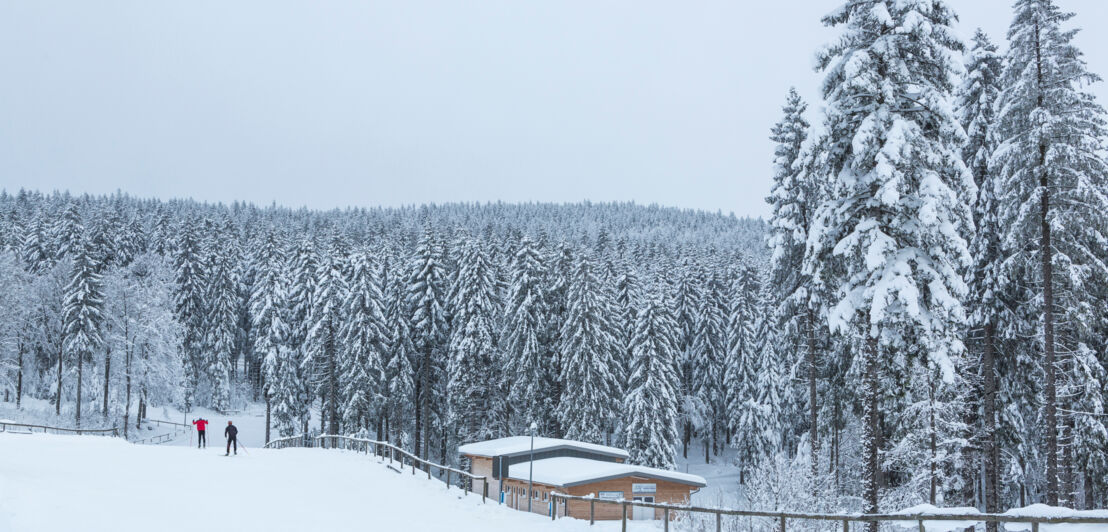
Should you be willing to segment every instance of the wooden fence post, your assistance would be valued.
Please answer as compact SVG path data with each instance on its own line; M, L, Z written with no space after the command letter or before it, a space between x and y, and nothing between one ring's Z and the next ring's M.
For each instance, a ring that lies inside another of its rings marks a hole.
M716 532L721 532L721 513L717 512L716 513Z
M627 504L624 500L621 504L622 510L622 532L627 532Z
M664 510L663 514L664 520L664 532L669 532L669 509L667 506Z
M555 495L551 495L550 500L552 505L551 512L550 511L552 520L556 520L557 510L557 498Z
M447 468L446 473L446 488L448 492L449 490L451 478L451 470Z
M1032 527L1032 532L1039 532L1039 523L1036 521L1031 523Z
M591 499L593 500L590 500L590 525L596 524L595 523L595 499Z
M487 477L483 477L482 503L484 503L486 498L488 494L488 486Z
M919 519L918 524L918 528L919 532L926 532L926 528L924 525L924 521Z
M845 520L844 518L843 523L843 532L849 532L849 520Z
M780 518L780 529L779 527L780 532L785 532L786 530L786 519L784 515L783 514ZM926 531L921 531L924 532Z

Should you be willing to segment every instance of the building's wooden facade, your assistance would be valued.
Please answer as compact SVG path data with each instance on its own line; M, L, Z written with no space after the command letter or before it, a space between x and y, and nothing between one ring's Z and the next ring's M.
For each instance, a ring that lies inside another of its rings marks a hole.
M672 471L626 464L627 453L621 449L567 440L536 438L533 452L528 437L516 437L462 445L458 451L467 459L472 473L490 478L490 496L498 497L502 504L526 512L530 501L530 511L547 516L556 511L560 515L583 519L595 518L599 520L622 519L623 505L576 501L560 502L555 510L552 501L551 493L595 497L599 499L678 504L688 504L692 493L707 485L702 477ZM627 518L632 519L661 519L663 510L631 506ZM533 491L528 490L530 480Z
M534 438L532 451L532 439L528 437L509 437L463 445L459 447L459 453L469 461L469 470L474 474L487 476L490 480L489 485L490 497L506 491L502 483L503 479L507 478L514 465L529 462L532 458L536 461L549 458L568 457L582 458L601 462L624 463L628 456L626 451L617 448L568 440L540 437Z
M553 510L550 493L564 493L568 495L602 497L614 500L645 500L649 502L676 504L689 504L691 495L698 487L688 484L634 476L623 477L564 487L541 483L534 483L534 498L531 502L531 512L549 516ZM621 520L623 510L621 505L599 503L592 505L587 501L571 500L558 502L558 515L586 520L590 519L590 505L596 520ZM527 511L527 480L505 479L503 484L505 488L504 504L514 509ZM630 507L627 519L662 519L664 510L638 507ZM677 513L671 513L670 520L677 518ZM639 494L634 491L637 484L639 488Z

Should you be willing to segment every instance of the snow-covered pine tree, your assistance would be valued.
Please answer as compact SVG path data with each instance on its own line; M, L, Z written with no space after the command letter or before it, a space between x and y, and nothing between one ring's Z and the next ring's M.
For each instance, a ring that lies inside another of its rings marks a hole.
M34 216L23 239L21 254L28 271L37 275L49 270L54 264L54 253L50 246L50 240L45 222L41 213Z
M270 436L274 407L278 407L278 427L284 436L296 431L298 416L289 411L290 401L295 399L295 385L284 381L295 374L295 364L291 357L293 352L289 345L289 326L287 322L288 300L284 251L275 231L269 229L255 252L254 262L257 266L256 277L251 298L252 325L255 332L254 341L254 350L262 359L263 398L266 404L266 442L270 441Z
M976 412L978 421L974 438L980 448L983 500L986 512L1000 512L998 493L999 453L997 443L997 378L996 363L998 319L1004 313L1000 239L1003 230L998 224L996 204L998 197L997 181L988 161L996 147L995 122L995 107L1000 88L999 83L1002 67L1002 55L979 28L973 38L973 44L966 58L966 74L958 94L957 112L968 139L962 151L963 159L974 177L978 190L973 206L976 233L971 243L975 263L970 283L969 309L971 337L979 362L976 372L981 380L975 387L979 392L980 412ZM986 523L989 532L996 532L997 523Z
M210 390L209 406L218 411L227 411L231 405L231 369L238 326L237 307L239 303L236 280L234 276L234 264L237 259L234 248L226 244L225 224L205 224L211 231L204 250L206 267L204 308L205 312L203 348L201 359ZM219 234L223 238L213 238Z
M410 312L407 305L407 286L401 261L390 253L382 263L380 268L382 283L385 287L386 315L390 343L384 368L386 395L384 407L385 437L389 442L405 443L406 437L410 433L415 401L415 371L411 361L416 353L410 332L409 320Z
M678 350L676 363L679 381L679 414L682 436L682 456L688 458L688 447L694 432L706 435L706 428L710 428L709 406L697 392L695 361L692 351L695 338L698 316L703 304L703 294L699 274L700 268L691 258L686 256L682 260L675 273L676 281L674 301L674 318L677 325L675 344Z
M499 368L496 363L497 345L496 325L499 319L500 305L496 273L486 255L486 250L475 240L463 237L456 275L451 293L452 323L453 328L448 351L448 364L447 403L450 425L454 427L454 435L461 442L471 442L492 438L497 421L494 411L494 387L499 378Z
M1074 15L1063 11L1051 0L1017 0L1014 17L1008 32L1009 43L997 106L998 145L991 162L997 177L999 224L1003 229L1002 241L1008 278L1024 278L1034 286L1025 307L1028 322L1037 322L1035 336L1042 349L1043 395L1041 399L1046 467L1046 502L1051 505L1072 504L1072 496L1060 487L1060 433L1072 420L1060 420L1059 403L1060 372L1073 367L1068 359L1079 348L1092 318L1087 310L1104 305L1094 298L1105 292L1096 289L1108 276L1103 245L1108 217L1108 198L1105 194L1107 170L1104 159L1105 113L1085 87L1100 78L1088 71L1080 51L1071 43L1076 31L1061 28Z
M727 327L728 349L725 372L725 380L728 392L727 401L730 428L732 432L732 445L737 451L736 461L740 471L740 484L744 483L747 475L756 467L767 451L770 443L766 438L765 416L760 401L762 393L759 387L762 383L758 337L760 318L765 312L758 310L762 289L757 274L749 264L740 264L732 283L729 299L731 303Z
M310 346L308 339L313 321L312 306L316 296L318 280L317 275L320 261L313 242L308 238L302 238L297 243L290 256L288 295L289 323L288 345L293 351L294 371L290 370L285 382L289 383L288 391L290 404L289 413L298 415L298 431L307 433L310 416L310 407L314 399L310 385L311 373L303 366L309 355Z
M510 283L506 298L505 327L501 337L505 368L504 372L508 395L508 402L514 409L509 414L526 426L533 422L539 423L542 434L550 434L554 432L549 420L553 418L558 398L552 396L548 386L551 379L548 355L549 351L542 346L546 312L542 281L546 276L544 258L533 241L527 237L523 237L510 264Z
M384 361L387 355L389 335L383 306L384 297L378 277L380 271L373 257L366 251L354 252L350 259L348 282L343 310L341 330L343 352L341 357L340 380L342 384L343 418L348 433L360 428L367 428L371 417L379 413L385 397L385 374Z
M305 357L300 364L310 377L310 384L315 394L321 398L321 428L328 434L340 434L341 392L339 360L342 339L340 329L342 307L347 291L341 242L337 234L332 236L328 251L321 259L315 271L315 282L311 298L310 325L305 338Z
M449 331L447 316L447 272L445 251L439 237L427 222L411 257L407 282L407 297L406 306L412 314L408 322L413 340L416 379L414 384L415 398L415 454L423 458L429 455L433 429L441 429L445 363Z
M771 252L772 286L776 296L771 303L781 322L774 325L789 337L800 339L804 344L796 346L805 353L804 372L807 391L809 444L811 473L813 480L819 476L820 429L819 422L818 373L817 336L824 328L818 321L819 300L816 296L819 292L804 271L806 244L814 212L820 200L819 187L809 166L812 146L806 143L810 126L804 115L808 106L794 89L790 88L783 111L783 117L771 130L771 140L776 143L774 163L774 183L767 200L773 211L770 219L767 239Z
M80 253L85 241L85 228L82 222L81 214L76 203L70 201L66 206L64 211L52 229L50 237L53 241L54 260L59 260L65 257L73 257Z
M706 281L702 294L702 301L697 313L690 352L693 392L703 409L703 425L702 429L705 464L710 462L710 450L719 454L719 437L727 425L726 390L724 386L724 376L728 349L727 328L729 310L728 297L728 286L718 271Z
M617 347L613 334L613 327L609 320L611 304L596 272L595 264L589 255L583 253L576 258L573 274L566 293L567 303L566 318L560 333L561 341L559 350L563 355L561 378L563 388L558 411L561 426L566 438L594 443L605 443L605 431L619 411L621 386L617 379L615 355Z
M961 302L968 290L961 273L972 263L967 242L973 231L969 201L976 188L960 156L964 133L952 112L952 92L960 43L950 27L956 17L944 2L936 0L879 1L848 2L823 18L825 25L844 27L838 40L820 53L818 65L827 74L822 89L826 104L826 142L819 148L827 155L828 197L820 206L808 240L809 254L829 256L833 259L819 271L807 267L805 273L818 277L829 271L838 285L828 320L833 332L866 339L855 366L862 369L864 512L878 512L880 470L878 404L881 389L879 371L884 361L918 343L947 382L953 380L953 357L964 349L959 335L965 320Z
M572 247L563 240L551 251L546 261L549 266L547 270L545 297L545 329L541 344L547 351L545 358L548 362L550 370L547 374L549 378L547 385L549 396L555 399L555 404L560 405L564 396L565 384L562 377L568 355L561 348L567 340L563 335L568 318L569 294L575 273L576 261ZM562 423L563 415L555 415L550 418L548 423L553 426L553 433L547 433L557 437L564 437L567 429ZM546 239L540 236L540 249L549 249L541 243Z
M75 258L70 282L66 287L64 313L65 349L76 361L77 369L75 423L79 428L81 423L83 371L85 361L89 360L102 344L101 328L103 323L103 285L98 265L95 261L93 252L86 245L80 245L75 251Z
M678 440L678 381L675 362L677 348L673 341L676 336L677 326L667 302L658 297L650 297L643 305L636 318L635 331L631 343L634 358L623 411L625 422L623 443L630 455L630 463L673 470Z
M201 251L201 241L195 229L195 222L191 220L183 220L179 229L174 263L176 288L174 295L177 320L182 326L181 348L185 362L184 404L186 411L191 410L203 365L204 322L206 310L205 297L206 291L205 276Z

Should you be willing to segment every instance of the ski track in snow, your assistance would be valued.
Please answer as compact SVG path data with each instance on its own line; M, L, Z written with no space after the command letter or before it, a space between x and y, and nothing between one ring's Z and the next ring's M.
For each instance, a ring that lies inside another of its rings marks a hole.
M446 489L440 480L428 481L425 475L397 474L373 457L350 452L316 449L267 450L255 447L226 459L220 444L201 450L179 446L143 446L108 437L6 434L0 433L0 532L126 532L130 531L193 532L197 530L264 531L323 531L332 532L378 530L480 532L549 530L602 532L619 530L619 521L605 522L591 528L586 521L529 515L496 505L492 497L483 505L478 495L463 496L457 488ZM633 531L661 530L660 523L628 523Z

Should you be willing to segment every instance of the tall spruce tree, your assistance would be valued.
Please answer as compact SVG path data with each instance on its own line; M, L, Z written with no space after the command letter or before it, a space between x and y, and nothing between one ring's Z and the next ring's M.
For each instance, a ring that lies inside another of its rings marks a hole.
M313 392L321 399L321 428L328 434L339 434L341 418L340 376L341 320L342 306L347 290L344 273L344 261L341 244L334 234L327 254L321 258L315 272L315 283L310 305L310 324L305 341L305 357L301 364L311 374Z
M566 320L562 327L560 349L564 357L561 374L562 392L558 413L566 438L594 443L606 442L606 430L619 411L620 399L615 357L617 347L613 334L613 327L609 320L611 304L597 274L595 264L589 255L581 254L576 259L573 274L566 293L567 303Z
M975 262L971 279L970 316L971 337L979 340L974 346L980 360L976 373L980 379L978 386L980 409L975 439L981 448L982 487L985 510L991 513L1000 511L998 489L1000 464L997 440L997 375L996 363L998 322L1005 310L1001 265L1002 261L1000 238L1003 231L998 222L997 202L1000 191L989 161L996 146L995 106L999 94L1002 57L984 33L978 28L973 38L973 45L966 58L966 74L959 92L957 111L968 140L962 151L963 159L973 175L979 191L972 206L976 231L971 244ZM989 532L996 532L997 523L986 523Z
M1071 43L1076 31L1061 28L1074 15L1063 11L1051 0L1018 0L1008 35L1010 43L1000 84L1003 88L997 106L997 133L999 142L992 159L1001 193L998 208L1007 277L1027 279L1033 286L1026 320L1037 324L1035 337L1042 350L1043 389L1041 403L1044 441L1046 500L1051 505L1072 504L1072 491L1060 487L1060 434L1071 431L1074 421L1071 416L1059 416L1059 408L1074 410L1070 405L1060 404L1059 388L1068 371L1076 368L1072 356L1080 347L1092 318L1088 310L1104 304L1094 298L1104 291L1094 289L1108 277L1104 245L1108 200L1105 195L1107 170L1104 158L1104 110L1084 87L1100 78L1088 71L1080 51Z
M292 420L297 416L290 412L290 401L296 397L288 391L294 386L285 381L295 374L291 357L292 351L289 347L289 326L287 322L288 300L284 253L275 231L269 230L255 254L255 263L259 266L251 300L251 312L255 334L254 352L262 358L263 397L266 405L266 442L270 441L270 435L274 406L280 405L279 420L285 436L296 430L298 424Z
M540 423L543 433L550 434L553 430L548 421L552 418L559 398L553 396L549 388L551 367L547 358L549 351L542 346L546 309L542 283L545 276L544 258L533 241L524 236L510 265L510 284L507 293L502 348L504 353L505 379L508 390L508 403L516 409L509 414L521 420L523 425L528 425L532 422Z
M486 250L476 240L465 238L462 244L451 296L452 333L449 346L447 397L450 425L454 427L454 435L460 442L471 442L493 438L497 421L494 413L494 401L495 383L499 381L499 370L496 360L497 339L496 328L500 306L496 273L486 254Z
M349 428L365 427L370 417L377 414L384 401L385 391L384 361L388 347L388 332L383 305L384 297L378 278L379 270L369 252L361 251L351 255L349 281L344 304L341 325L342 347L340 378L342 388L344 424Z
M955 68L954 54L962 48L950 27L956 15L939 0L879 1L846 3L823 19L826 25L843 27L841 37L819 54L818 67L827 74L822 88L826 104L826 142L819 148L826 153L829 196L820 207L808 242L813 254L834 257L818 271L807 269L808 275L832 274L837 285L836 299L828 318L832 331L865 338L857 364L862 374L863 435L863 512L878 512L881 434L879 404L882 393L880 370L885 361L918 344L947 381L954 379L952 357L962 352L960 329L965 319L961 301L968 291L961 272L971 264L967 241L973 230L968 201L976 188L961 158L960 148L965 136L951 110Z
M415 397L415 454L424 458L430 454L429 446L432 441L432 431L441 428L443 409L442 392L445 382L445 362L449 336L449 324L447 318L447 271L444 245L428 223L424 229L411 260L407 282L407 307L412 315L408 321L415 351L415 363L416 379L414 385Z
M623 410L626 421L623 442L630 455L631 463L673 470L678 439L678 381L675 362L677 351L674 341L677 325L665 300L655 297L647 300L636 317L635 332L631 341L633 360L628 389Z
M103 286L101 274L98 273L100 266L95 261L93 250L83 244L77 248L70 282L65 291L64 319L65 349L76 361L77 370L75 423L80 428L82 408L83 369L86 361L91 362L92 356L104 342L101 333L103 321Z
M818 321L819 302L816 297L817 291L811 279L804 274L806 243L814 213L819 201L818 186L813 179L814 175L805 168L805 143L810 125L804 116L808 106L794 89L790 88L781 120L772 128L770 139L776 144L774 163L774 183L767 201L773 210L769 223L768 243L771 251L772 284L776 296L773 304L781 321L775 325L795 338L802 338L805 357L804 373L807 383L808 423L811 474L814 480L819 474L819 453L820 447L818 386L817 333L823 329Z

